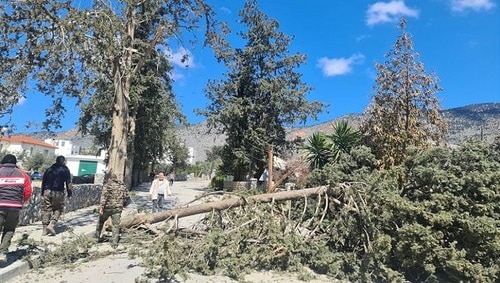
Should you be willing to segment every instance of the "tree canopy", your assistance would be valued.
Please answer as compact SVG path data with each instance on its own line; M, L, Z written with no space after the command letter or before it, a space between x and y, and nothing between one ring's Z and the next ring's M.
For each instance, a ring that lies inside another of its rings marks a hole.
M47 1L27 0L25 1L2 1L0 5L1 25L0 58L1 96L0 113L8 113L19 100L25 97L27 89L33 89L52 98L53 106L46 110L47 119L44 123L45 128L59 127L65 110L63 103L65 97L75 97L79 103L87 101L95 95L100 95L107 91L112 93L111 107L112 113L108 167L122 178L125 174L125 168L131 168L132 156L128 159L135 133L135 116L138 109L132 106L144 92L131 90L143 68L156 51L166 50L170 39L178 38L183 31L197 29L200 18L206 18L207 34L215 34L212 28L213 11L202 0L160 1L144 1L134 0L107 2L99 1L87 2L83 5L77 5L71 1Z
M207 117L211 126L227 135L226 144L222 154L224 173L234 175L235 180L244 180L246 176L252 176L263 171L266 161L266 153L270 147L280 147L286 143L284 126L304 121L308 118L313 117L322 110L323 104L319 102L308 102L305 95L312 89L301 80L301 74L294 70L305 62L305 54L289 54L289 45L292 38L279 31L279 23L258 10L257 1L247 1L240 12L241 22L248 30L237 33L245 42L244 48L232 48L223 37L218 38L221 43L215 50L217 59L226 65L228 70L223 79L210 81L206 89L206 93L211 102L207 109L198 111Z
M440 108L436 93L441 90L437 77L426 73L423 63L418 62L419 54L414 50L411 36L406 30L406 20L402 19L399 26L401 33L398 37L394 46L385 56L388 60L383 64L375 64L378 71L371 104L365 111L365 117L361 129L367 141L381 161L381 166L388 166L400 164L408 154L409 147L428 148L432 143L437 144L443 141L447 127L440 113Z

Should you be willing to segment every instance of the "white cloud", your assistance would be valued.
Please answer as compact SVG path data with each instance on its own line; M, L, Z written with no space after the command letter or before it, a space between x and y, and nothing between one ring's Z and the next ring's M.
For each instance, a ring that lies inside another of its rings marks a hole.
M475 11L486 10L492 9L495 5L492 0L453 0L451 1L452 9L453 11L460 12L470 9Z
M172 71L169 75L170 79L175 82L182 81L185 77L184 75L178 72L174 71Z
M365 56L361 54L355 54L348 58L336 58L330 59L326 57L320 58L317 63L317 67L321 68L324 76L331 77L346 74L351 72L353 64L360 64L364 61Z
M415 9L410 8L405 5L404 1L393 1L389 2L378 2L368 7L366 24L370 26L380 23L393 22L397 22L402 16L409 17L418 17L419 11Z
M17 104L17 105L21 105L24 104L25 100L26 102L26 97L22 96L21 96L18 101Z
M371 35L364 34L363 35L359 35L361 36L356 37L356 41L358 42L363 41L371 37L369 36Z
M219 9L221 10L227 14L231 14L232 13L230 9L226 7L223 7Z
M195 62L194 61L194 57L190 51L182 47L180 47L174 52L171 51L173 50L167 49L165 53L170 62L179 67L186 68L195 68L196 66Z

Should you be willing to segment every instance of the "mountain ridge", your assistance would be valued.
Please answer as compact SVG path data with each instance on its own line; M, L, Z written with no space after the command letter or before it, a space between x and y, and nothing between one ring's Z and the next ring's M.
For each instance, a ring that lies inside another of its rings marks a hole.
M500 125L500 103L493 102L485 103L471 104L459 107L442 110L443 117L447 122L449 126L447 138L447 142L451 144L456 144L467 139L475 136L490 140L499 135ZM208 133L208 124L205 120L199 123L188 125L182 125L177 128L177 134L187 147L193 147L196 161L204 161L206 158L206 151L211 149L215 146L224 144L225 136L220 134L212 133ZM358 127L362 120L363 114L351 113L331 120L308 126L287 128L288 133L287 138L290 139L300 136L305 139L310 136L315 132L330 132L333 128L335 122L341 120L347 120L353 127ZM55 135L41 132L35 133L24 133L27 135L38 138L43 140L47 138L62 139L71 140L74 145L84 148L88 148L92 147L92 135L81 136L75 128Z
M500 103L493 102L485 103L471 104L459 107L441 110L443 117L449 126L448 133L445 140L450 144L457 144L471 137L481 137L487 140L492 140L495 136L500 135ZM188 126L192 130L182 129L178 129L178 134L188 147L193 147L195 152L196 161L204 161L206 157L205 151L211 149L214 145L223 145L225 136L217 134L209 134L205 133L208 129L207 121ZM287 138L292 139L298 136L305 138L309 137L315 132L329 132L333 130L333 126L336 121L342 120L346 120L355 127L359 126L363 118L363 114L350 113L334 119L309 126L288 128L288 133Z

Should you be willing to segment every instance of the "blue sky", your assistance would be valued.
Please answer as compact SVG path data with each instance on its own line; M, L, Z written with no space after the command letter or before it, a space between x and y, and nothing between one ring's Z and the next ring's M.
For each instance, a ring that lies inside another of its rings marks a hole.
M281 32L294 37L289 48L291 53L301 53L307 55L307 63L296 70L303 74L303 81L314 89L307 95L309 100L315 100L330 104L325 112L320 114L317 121L309 120L307 125L328 121L350 113L361 113L369 104L376 75L375 62L385 63L384 54L391 49L400 33L396 26L402 16L407 18L407 30L413 37L414 46L428 73L434 72L439 78L443 91L437 94L444 109L485 102L500 102L500 9L498 0L439 0L371 1L293 0L259 0L259 6L263 12L279 22ZM199 46L186 45L174 48L168 53L177 69L172 75L175 80L174 91L189 122L194 123L202 121L204 117L194 115L194 109L203 108L210 103L203 92L208 80L220 79L226 68L216 62L210 49ZM28 129L24 126L28 121L41 122L44 117L43 101L28 96L27 100L15 107L13 119L18 131L37 130L33 127ZM219 20L228 22L235 32L240 29L237 23L239 10L243 7L245 1L225 0L208 0L217 12ZM68 112L63 123L63 130L75 128L79 109L69 102L66 106ZM190 56L188 63L181 63L180 58L186 53ZM234 40L234 47L243 47L241 40Z

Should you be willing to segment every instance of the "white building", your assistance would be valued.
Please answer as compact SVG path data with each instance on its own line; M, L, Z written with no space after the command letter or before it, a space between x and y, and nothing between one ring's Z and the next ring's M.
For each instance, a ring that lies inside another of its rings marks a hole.
M99 156L89 155L78 155L80 149L78 146L74 146L70 140L66 140L46 139L45 141L57 147L54 154L64 156L66 160L66 165L70 171L73 176L80 176L88 174L92 174L103 175L106 169L106 165L104 161L107 152L103 150Z
M193 147L188 147L188 156L187 163L190 164L194 164L195 160L194 149Z
M97 156L87 155L69 155L65 156L66 160L66 165L70 171L73 176L81 176L87 174L93 174L104 175L106 169L106 165L104 161L106 155L106 151L102 151L101 155Z
M46 139L45 142L53 145L57 147L55 151L56 156L57 155L61 155L65 156L74 155L79 153L79 148L78 146L74 146L70 140L62 140L50 139Z
M54 154L57 147L51 144L28 136L22 135L16 136L0 136L0 151L4 150L11 153L18 155L22 154L26 156L32 155L36 153L41 153L47 155L51 153Z

